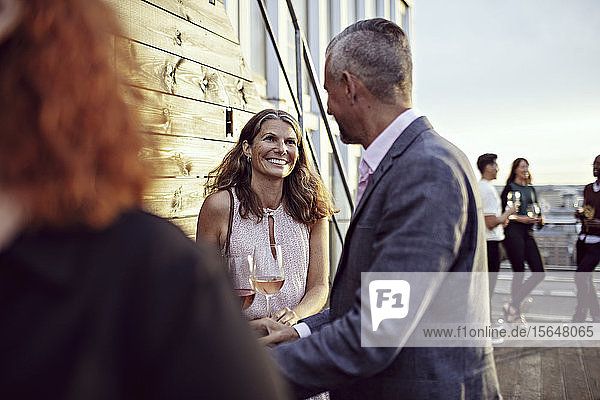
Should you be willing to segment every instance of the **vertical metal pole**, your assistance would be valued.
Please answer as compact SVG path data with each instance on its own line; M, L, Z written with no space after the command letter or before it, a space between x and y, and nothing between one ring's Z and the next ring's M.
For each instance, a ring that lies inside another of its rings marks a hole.
M292 22L296 31L296 37L300 36L302 52L307 69L307 74L312 86L329 139L332 148L334 159L338 169L349 205L351 214L354 212L354 202L347 183L345 170L340 158L336 142L331 132L324 107L318 91L320 86L317 83L317 77L310 53L306 41L301 32L295 10L291 0L286 0ZM296 107L299 114L301 113L301 101L299 101L300 105ZM299 95L303 92L300 87ZM262 0L259 0L259 6ZM282 69L285 70L282 63ZM268 21L265 21L268 26ZM291 98L294 98L293 93Z
M268 17L264 0L257 0L258 5L262 15L266 30L270 38L289 91L299 117L300 126L303 132L302 84L301 76L302 56L307 64L307 70L312 87L319 106L320 115L324 122L334 154L334 158L343 182L347 198L352 213L354 209L354 204L346 181L344 168L339 159L336 143L333 139L321 99L315 74L315 69L312 63L312 59L305 40L299 26L295 11L291 0L287 0L288 9L295 29L296 37L297 95L298 93L298 99L294 94L273 31L272 26ZM318 163L311 142L310 137L306 135L307 142L315 167L319 173ZM333 214L331 217L340 241L343 246L343 238L336 219Z
M263 0L257 0L258 5L262 15L266 30L269 36L282 71L289 91L293 102L296 109L299 114L300 112L300 107L294 94L283 60L281 56L275 35L273 31L271 23L267 13L266 7Z
M299 25L295 22L295 41L296 63L297 92L298 104L299 105L298 118L300 129L304 136L303 123L303 103L302 94L303 90L302 85L302 41L300 29Z

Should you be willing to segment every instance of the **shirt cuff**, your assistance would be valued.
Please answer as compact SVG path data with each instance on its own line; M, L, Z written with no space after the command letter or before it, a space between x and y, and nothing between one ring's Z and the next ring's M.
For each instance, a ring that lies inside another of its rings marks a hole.
M293 327L297 332L300 338L304 338L310 336L312 332L311 331L310 327L305 323L301 322L296 324Z

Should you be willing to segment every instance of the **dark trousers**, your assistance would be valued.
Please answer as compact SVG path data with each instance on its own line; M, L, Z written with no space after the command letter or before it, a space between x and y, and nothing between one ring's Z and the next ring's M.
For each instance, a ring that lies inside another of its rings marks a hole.
M522 301L544 278L545 267L535 240L533 235L533 231L531 225L511 221L505 229L505 234L504 247L511 264L514 274L511 287L512 297L511 305L519 310ZM534 273L526 280L524 280L525 262L527 262L529 269Z
M499 271L501 259L501 254L502 250L500 246L500 241L487 241L488 272L490 273L489 278L489 287L490 299L493 294L496 284L498 271Z
M575 276L575 281L577 289L577 306L574 318L574 322L583 322L587 316L588 309L591 316L596 319L600 317L600 306L598 302L596 290L593 283L593 271L600 261L600 243L594 244L587 244L579 239L576 244L577 266L577 270Z
M497 280L498 272L500 267L500 263L502 258L502 249L500 245L500 241L487 241L487 255L488 261L489 285L490 313L491 311L491 301L495 288Z

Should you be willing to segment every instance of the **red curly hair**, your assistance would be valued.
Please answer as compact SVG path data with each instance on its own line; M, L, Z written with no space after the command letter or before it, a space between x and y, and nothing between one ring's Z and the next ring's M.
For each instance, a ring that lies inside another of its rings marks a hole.
M140 205L143 190L147 181L147 173L138 156L142 146L142 135L138 128L136 113L124 103L123 92L128 90L120 81L114 61L117 50L112 34L119 32L117 21L105 4L97 0L21 0L21 15L17 27L0 45L0 189L13 193L26 206L29 225L56 226L83 225L101 227L108 224L125 209Z

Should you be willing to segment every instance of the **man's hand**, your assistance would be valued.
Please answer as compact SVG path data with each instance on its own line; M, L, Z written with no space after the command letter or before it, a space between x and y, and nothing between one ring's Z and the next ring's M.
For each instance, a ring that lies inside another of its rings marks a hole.
M293 328L284 324L277 322L270 318L263 318L256 320L250 321L250 327L259 334L259 344L270 347L273 347L281 343L293 341L299 338L297 331Z
M516 219L514 219L518 222L531 225L536 224L540 222L539 218L535 218L523 215L518 215Z

